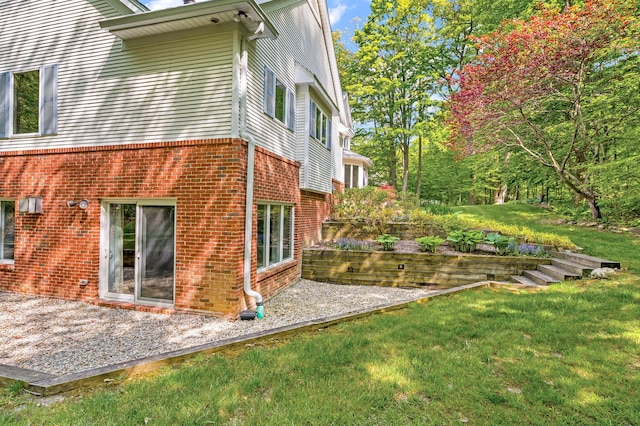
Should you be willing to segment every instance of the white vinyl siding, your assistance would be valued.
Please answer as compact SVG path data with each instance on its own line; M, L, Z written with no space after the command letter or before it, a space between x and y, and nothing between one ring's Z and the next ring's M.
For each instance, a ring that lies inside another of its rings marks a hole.
M248 80L247 89L247 130L253 137L257 145L285 158L295 159L296 138L294 133L285 125L274 118L275 112L275 84L276 78L287 87L291 88L295 87L293 72L293 58L283 56L278 51L276 42L268 40L258 40L248 44L248 57L249 61L247 76ZM273 98L266 100L265 96L272 96L265 89L265 66L273 75L272 85L273 89ZM274 115L267 113L267 102L274 105ZM262 49L258 47L269 43L270 50L264 54Z
M249 43L248 119L247 124L249 133L253 135L257 145L290 159L295 159L301 162L303 170L307 159L307 149L305 145L309 143L307 116L304 112L308 107L309 97L301 98L301 91L306 91L307 87L295 86L295 68L297 62L316 76L320 85L329 91L334 103L338 104L338 99L332 92L334 86L332 80L326 47L321 28L317 19L317 12L312 12L310 2L291 2L287 5L277 2L265 2L261 6L280 33L277 40L258 40L254 43ZM264 68L265 64L283 84L290 89L296 88L288 96L295 98L296 109L293 103L289 102L289 114L296 117L293 132L287 132L285 128L265 114ZM318 175L318 181L310 182L308 189L320 191L331 186L331 173L332 167L330 160L323 164L325 175Z
M57 120L44 120L55 103L49 102L52 93L44 93L42 127L55 130L56 136L40 136L0 139L0 150L14 150L136 143L227 137L231 134L233 55L233 32L177 41L163 44L123 50L119 39L99 27L98 21L119 15L104 1L71 0L61 3L54 0L41 0L26 7L20 2L0 2L3 29L0 33L0 69L14 72L37 69L49 64L58 64ZM55 16L46 26L42 26L42 16Z
M310 141L309 147L308 170L307 169L308 179L306 189L329 193L332 191L331 170L331 152L318 142Z

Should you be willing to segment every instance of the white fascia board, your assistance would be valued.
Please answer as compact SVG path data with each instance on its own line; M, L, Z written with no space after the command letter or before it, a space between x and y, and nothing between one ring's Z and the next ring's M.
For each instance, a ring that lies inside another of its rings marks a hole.
M278 33L275 27L257 3L253 0L246 0L242 1L232 0L212 0L178 6L171 8L106 19L99 22L101 28L113 33L117 33L119 31L195 18L218 13L239 10L250 11L258 17L258 22L264 22L264 34L272 39L278 38Z
M145 6L136 0L105 0L107 4L111 6L119 12L125 15L141 13L149 11L149 9Z

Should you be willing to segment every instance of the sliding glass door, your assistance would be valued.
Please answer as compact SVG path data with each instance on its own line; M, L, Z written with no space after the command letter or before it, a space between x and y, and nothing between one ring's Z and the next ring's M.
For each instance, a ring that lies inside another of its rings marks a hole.
M155 304L173 304L175 288L175 205L158 205L158 201L104 202L102 206L103 214L103 257L101 267L101 297L109 299Z

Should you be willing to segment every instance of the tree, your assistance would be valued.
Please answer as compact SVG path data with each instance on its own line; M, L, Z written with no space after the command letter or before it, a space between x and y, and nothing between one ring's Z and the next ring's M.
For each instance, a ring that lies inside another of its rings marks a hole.
M371 4L371 14L361 29L356 31L354 40L360 48L354 53L355 60L349 69L350 77L345 79L347 89L351 95L353 118L363 124L359 134L365 133L368 139L384 146L377 149L383 156L380 160L386 165L390 185L398 186L396 174L400 162L402 192L407 190L409 167L410 149L414 140L421 136L421 124L429 119L430 107L435 101L430 98L439 77L429 71L428 65L436 60L436 51L430 44L433 34L433 19L429 12L430 1L387 0L373 0ZM374 162L379 165L380 161L374 157Z
M451 95L449 103L453 144L468 155L497 147L508 147L522 151L545 167L551 168L568 188L588 202L594 219L601 218L598 192L591 177L595 166L618 160L614 155L620 143L618 137L637 127L640 104L638 72L640 45L636 20L637 10L633 0L586 0L583 7L559 8L544 7L528 21L516 20L503 23L497 31L476 39L480 55L462 69L457 82L461 90Z

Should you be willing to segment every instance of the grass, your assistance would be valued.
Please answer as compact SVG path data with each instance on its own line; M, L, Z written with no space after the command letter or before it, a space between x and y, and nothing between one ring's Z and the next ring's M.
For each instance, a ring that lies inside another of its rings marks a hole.
M0 401L0 424L97 424L101 425L158 424L202 425L207 424L277 425L286 424L510 424L640 424L640 278L628 272L610 280L586 280L557 285L544 292L486 290L463 293L422 304L412 304L409 309L381 315L298 336L269 346L248 348L238 354L201 357L178 369L166 369L154 377L137 379L92 392L67 395L68 400L44 408L25 395L5 394ZM510 206L509 219L516 220L522 206ZM632 253L617 259L627 263ZM535 213L529 222L537 227ZM588 230L594 238L598 231Z

